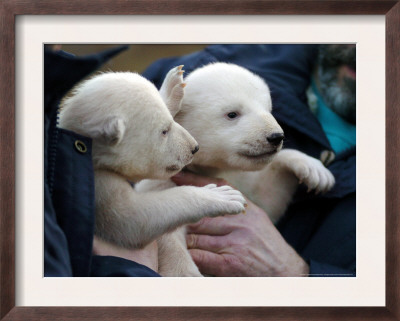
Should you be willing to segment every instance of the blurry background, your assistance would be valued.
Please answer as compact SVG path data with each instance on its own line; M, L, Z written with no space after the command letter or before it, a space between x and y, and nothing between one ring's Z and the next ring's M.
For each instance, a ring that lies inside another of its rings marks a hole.
M209 45L206 44L132 44L127 51L123 52L104 65L100 70L104 71L108 70L115 71L132 71L140 73L144 71L150 64L160 58L174 56L179 56L200 50ZM109 48L118 46L118 44L107 45L101 44L71 44L65 45L61 45L61 49L67 52L77 55L83 55L98 52Z

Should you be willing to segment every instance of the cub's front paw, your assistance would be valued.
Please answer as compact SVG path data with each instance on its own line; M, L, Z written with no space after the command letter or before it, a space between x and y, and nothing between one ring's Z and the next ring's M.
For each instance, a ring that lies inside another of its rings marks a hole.
M180 65L170 70L166 76L162 85L160 89L160 94L165 102L169 109L174 111L176 114L180 109L181 105L184 94L184 88L186 84L183 81L183 76L184 70L182 70L183 66L184 65Z
M331 172L318 160L311 157L307 156L308 157L297 161L292 164L292 170L299 180L299 183L304 183L308 188L308 192L314 189L316 194L325 193L332 189L335 183L335 179Z
M242 194L238 191L227 185L218 187L216 184L210 184L203 187L204 191L206 191L209 202L207 209L211 209L207 212L207 216L213 217L226 214L236 214L244 212L247 205L246 200Z
M335 183L334 175L323 165L321 161L296 150L290 149L284 149L278 153L270 165L276 169L281 169L285 171L289 171L293 173L299 181L299 183L303 183L308 187L308 191L315 190L315 194L321 193L325 193L331 189Z

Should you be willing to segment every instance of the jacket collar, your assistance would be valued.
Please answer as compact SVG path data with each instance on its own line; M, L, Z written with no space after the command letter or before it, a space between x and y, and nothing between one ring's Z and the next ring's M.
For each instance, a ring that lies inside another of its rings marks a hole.
M52 51L45 49L44 54L44 100L45 112L49 112L49 109L54 106L53 102L60 99L76 84L81 80L97 69L108 60L122 51L126 50L129 46L119 46L121 47L112 48L99 53L78 57L63 51Z

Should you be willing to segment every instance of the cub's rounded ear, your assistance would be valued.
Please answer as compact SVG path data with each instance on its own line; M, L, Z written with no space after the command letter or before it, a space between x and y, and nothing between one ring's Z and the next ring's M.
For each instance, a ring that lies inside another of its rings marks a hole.
M102 138L106 144L112 145L116 145L120 143L124 135L125 131L125 126L124 121L120 118L116 117L112 117L112 118L107 119L104 124L103 130L101 134Z
M112 116L112 117L107 118L97 122L92 121L86 124L88 129L87 128L87 133L90 138L96 139L100 142L107 145L112 145L110 146L116 145L120 143L124 135L125 131L125 126L124 122L121 118Z

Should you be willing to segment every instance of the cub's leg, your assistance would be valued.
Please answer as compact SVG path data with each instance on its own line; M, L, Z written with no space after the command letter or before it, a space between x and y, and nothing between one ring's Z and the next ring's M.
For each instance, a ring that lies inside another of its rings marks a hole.
M193 261L188 251L185 236L186 232L186 228L183 226L169 233L164 234L159 238L157 240L159 252L158 259L159 269L158 271L160 275L168 277L202 277L202 275ZM150 191L161 190L177 186L170 180L144 180L135 185L135 190L141 193Z
M159 255L159 272L162 276L175 277L203 277L191 257L187 248L185 239L186 229L185 227L181 227L170 233L165 234L158 239Z
M159 238L157 240L159 252L158 259L159 269L158 271L160 275L168 277L202 277L202 276L192 259L187 248L185 236L186 232L186 228L183 226L169 233L164 234ZM161 190L177 186L170 180L144 180L135 185L135 190L141 193L150 191Z
M137 193L126 180L125 178L115 173L99 169L95 174L96 202L96 235L105 240L126 248L140 248L154 240L163 234L185 224L196 222L206 216L214 217L228 213L235 214L244 211L245 200L241 193L228 186L218 187L212 184L204 187L184 186L174 187L166 190L143 193Z
M169 179L165 180L149 179L145 179L135 184L135 187L134 187L137 192L142 193L154 191L158 191L174 187L176 187L176 185L173 181Z

